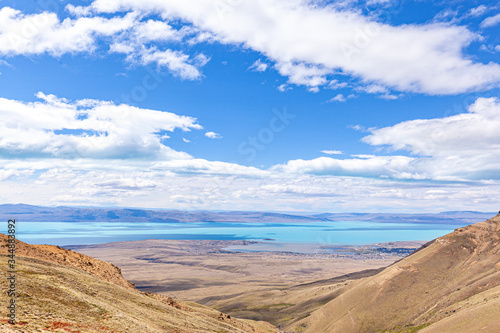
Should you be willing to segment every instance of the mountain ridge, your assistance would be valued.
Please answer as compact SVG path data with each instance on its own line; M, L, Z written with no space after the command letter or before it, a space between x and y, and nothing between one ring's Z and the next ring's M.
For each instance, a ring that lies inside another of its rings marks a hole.
M498 332L500 321L498 314L500 307L500 214L491 219L461 228L456 230L429 243L409 256L393 264L374 276L358 281L347 288L337 297L315 312L307 319L299 324L307 332L373 332L377 331L400 332L414 332L420 330L424 332L454 332L460 326L463 332ZM469 313L474 313L484 319L475 321L477 326L470 330L464 330L468 323ZM483 296L484 302L473 305L468 300ZM489 314L496 308L496 317ZM484 311L477 311L480 306ZM456 320L450 320L453 315Z
M464 211L418 214L374 213L329 213L313 214L301 213L291 214L251 211L229 211L225 212L209 211L156 210L152 209L123 208L77 207L47 207L22 204L1 204L0 209L0 219L10 219L15 218L23 222L152 222L180 222L199 222L280 223L315 222L332 221L365 221L397 223L402 221L420 223L437 223L468 224L478 222L490 217L492 213Z

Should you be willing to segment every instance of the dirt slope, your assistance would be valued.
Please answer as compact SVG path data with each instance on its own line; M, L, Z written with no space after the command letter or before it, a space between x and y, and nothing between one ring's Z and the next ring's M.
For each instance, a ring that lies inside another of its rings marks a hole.
M18 242L16 257L17 271L16 278L17 306L18 325L7 324L7 306L0 306L0 332L64 332L68 333L85 332L145 332L200 333L211 332L242 333L246 332L259 333L277 332L276 328L267 323L236 319L213 309L193 303L182 303L165 296L139 292L126 280L122 277L118 268L108 263L83 255L53 246L40 246ZM4 254L0 254L0 280L7 281L7 263L8 257ZM0 304L8 304L7 283L1 283ZM5 245L5 235L2 240ZM2 252L7 252L3 246Z
M436 240L420 250L387 268L377 275L356 282L343 290L340 295L315 312L296 327L297 331L320 333L348 332L415 332L420 330L424 332L500 332L500 214L490 220L461 228Z
M131 290L135 290L134 285L123 277L120 269L113 264L56 246L50 245L35 245L29 244L16 240L16 255L41 259L69 267L80 269L89 273L101 279L115 284ZM0 254L7 254L7 236L0 233Z

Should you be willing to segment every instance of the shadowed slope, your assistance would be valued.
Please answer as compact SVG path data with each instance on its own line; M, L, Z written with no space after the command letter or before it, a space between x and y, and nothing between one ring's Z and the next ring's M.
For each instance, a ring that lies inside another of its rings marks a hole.
M492 219L459 229L434 241L413 254L387 268L377 275L358 281L347 288L338 296L301 323L306 332L343 332L373 332L387 330L394 332L413 332L428 326L425 332L453 332L459 327L466 327L472 315L478 328L484 328L483 332L498 332L500 328L500 315L498 286L500 285L500 214Z

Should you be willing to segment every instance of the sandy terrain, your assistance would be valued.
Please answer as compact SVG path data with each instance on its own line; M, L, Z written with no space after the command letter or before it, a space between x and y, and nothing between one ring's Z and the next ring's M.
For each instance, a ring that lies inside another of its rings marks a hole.
M70 249L114 264L121 268L125 278L134 283L139 290L161 293L180 299L205 303L208 297L231 295L244 291L259 290L269 287L283 287L325 279L364 270L384 267L401 258L402 255L387 253L352 254L339 252L335 254L304 254L284 252L231 252L222 250L229 246L241 246L253 242L241 241L194 240L146 240L144 241L121 242L84 246L74 246Z
M146 241L123 242L84 246L72 246L73 250L110 262L120 267L125 278L134 283L139 290L164 294L181 300L192 301L220 309L243 318L266 320L278 324L297 319L322 305L330 299L330 294L350 281L354 278L375 274L377 269L391 264L408 254L388 251L375 251L369 246L358 248L347 247L335 249L336 253L303 254L286 252L230 252L223 249L227 247L236 247L255 246L252 242L240 241L191 240L144 240ZM423 242L379 244L378 248L386 249L419 247ZM293 307L305 299L313 300L307 305ZM344 275L366 270L373 270L360 275L346 276Z

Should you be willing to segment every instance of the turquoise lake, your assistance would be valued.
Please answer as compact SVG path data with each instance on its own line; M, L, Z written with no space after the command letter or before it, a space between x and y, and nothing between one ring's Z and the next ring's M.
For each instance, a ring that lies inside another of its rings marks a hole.
M17 226L16 235L22 241L34 244L73 245L93 244L110 242L152 239L192 239L245 240L261 241L265 239L271 239L275 242L284 243L305 243L321 245L364 245L376 243L393 241L432 240L467 224L397 223L390 223L359 221L335 222L329 222L299 223L216 223L212 222L200 223L148 223L126 222L19 222Z

